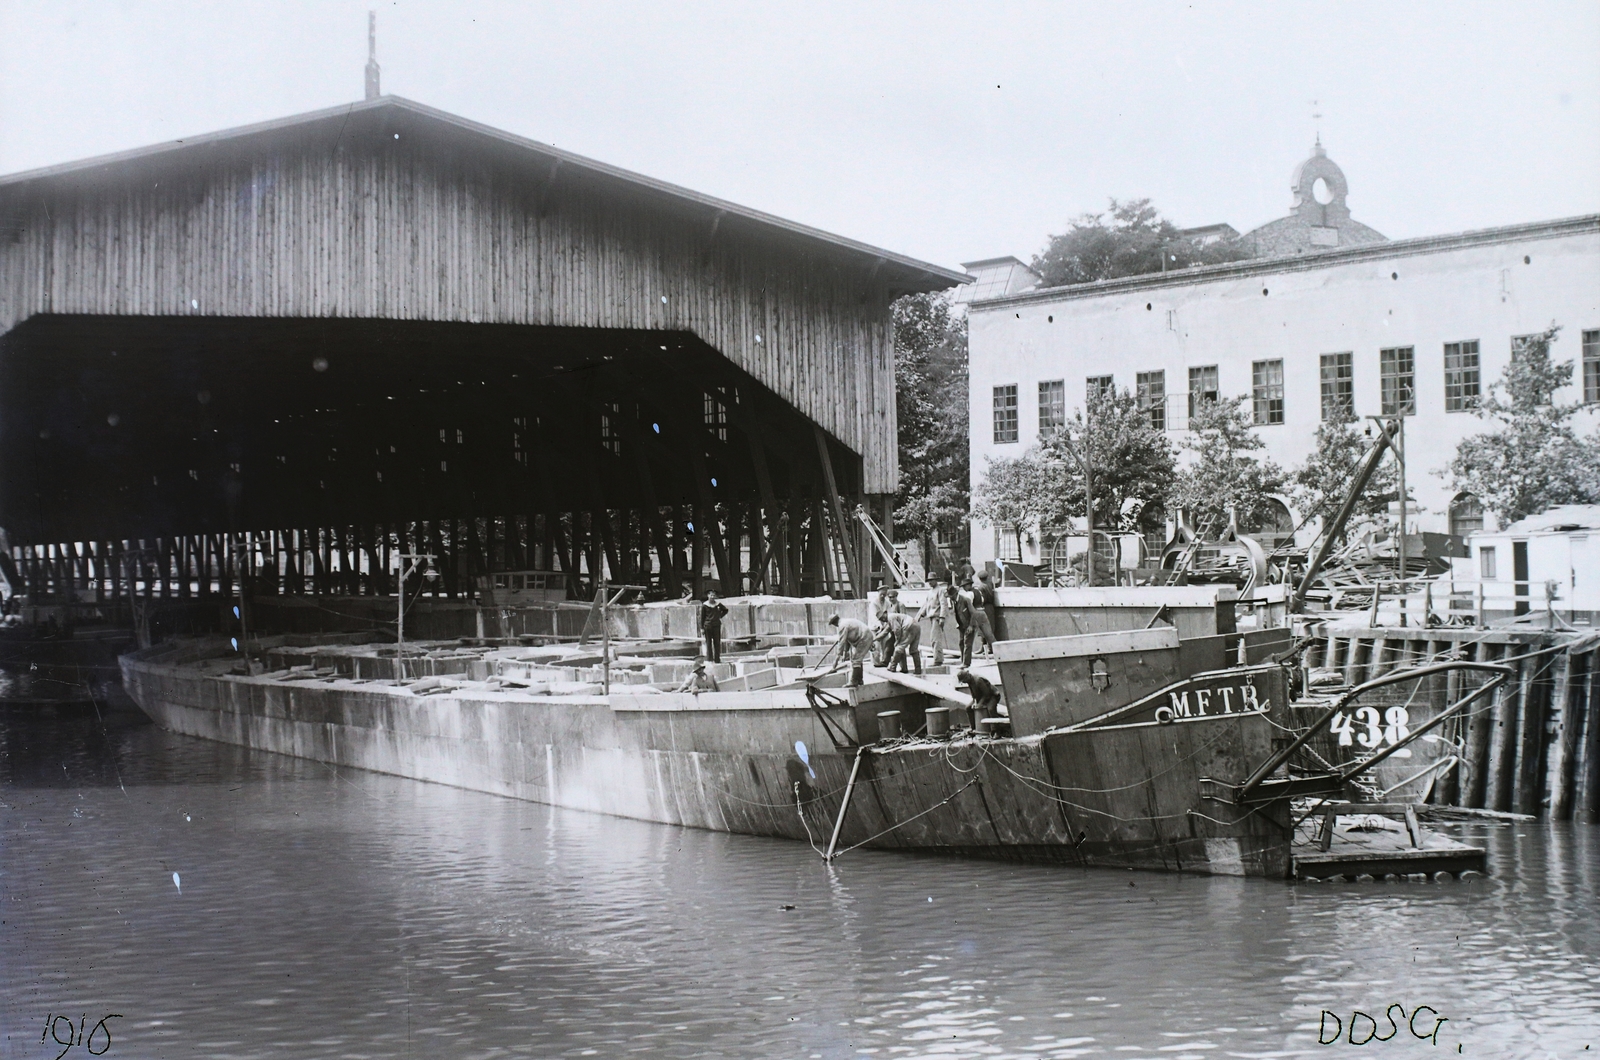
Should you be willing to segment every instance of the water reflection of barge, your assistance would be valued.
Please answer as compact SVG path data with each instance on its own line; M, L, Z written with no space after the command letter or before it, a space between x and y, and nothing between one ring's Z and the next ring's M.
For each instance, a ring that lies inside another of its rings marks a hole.
M267 671L249 674L218 642L165 646L124 657L124 683L144 710L169 729L212 739L558 805L660 822L807 841L830 855L859 846L1079 865L1284 877L1315 861L1319 875L1483 869L1483 853L1426 832L1404 805L1343 806L1408 817L1404 830L1339 834L1336 815L1297 820L1295 799L1315 798L1339 806L1377 757L1421 747L1423 719L1406 736L1347 762L1331 733L1334 718L1361 690L1294 704L1304 677L1285 628L1235 631L1227 591L1212 590L1211 607L1145 611L1143 628L1104 629L1109 611L1077 613L1070 624L1102 631L1001 641L997 668L1009 709L1009 722L971 729L966 699L946 674L919 680L872 671L860 687L846 687L843 672L817 678L805 667L817 654L775 635L749 641L724 692L671 694L684 665L673 642L623 644L609 697L590 681L596 659L576 657L571 647L447 646L397 661L392 645L265 642ZM879 728L892 717L903 737Z

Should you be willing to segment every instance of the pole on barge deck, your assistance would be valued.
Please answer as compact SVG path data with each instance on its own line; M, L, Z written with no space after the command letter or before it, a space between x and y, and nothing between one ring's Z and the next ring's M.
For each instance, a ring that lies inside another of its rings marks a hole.
M417 572L420 565L419 561L427 560L429 565L422 573L422 577L428 580L437 580L439 575L436 569L431 565L436 555L402 552L397 554L401 564L397 581L397 597L398 601L396 661L397 681L404 680L403 656L405 601L405 582L410 575Z
M248 631L246 613L245 584L245 573L247 561L246 546L242 534L235 543L238 598L237 613L239 619L240 637L239 648L246 664L246 673L250 671L248 648Z
M851 802L862 760L870 751L870 745L862 745L857 751L847 783L841 804L824 858L825 861L831 861L835 855L835 851L845 817Z

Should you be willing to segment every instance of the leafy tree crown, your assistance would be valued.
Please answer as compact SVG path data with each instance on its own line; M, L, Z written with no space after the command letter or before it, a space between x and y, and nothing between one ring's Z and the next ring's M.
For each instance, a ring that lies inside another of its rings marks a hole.
M1571 361L1555 362L1550 353L1562 327L1554 323L1543 332L1517 340L1509 364L1474 413L1498 427L1462 440L1450 465L1439 471L1455 490L1473 494L1504 524L1561 504L1600 503L1600 428L1588 437L1579 436L1572 421L1583 406L1555 401L1557 391L1570 383L1575 368Z
M1075 284L1244 259L1253 256L1248 245L1237 239L1222 240L1203 246L1182 235L1176 224L1161 216L1148 198L1120 201L1113 198L1104 213L1086 213L1073 220L1065 232L1050 237L1045 250L1035 257L1031 266L1039 273L1045 286Z

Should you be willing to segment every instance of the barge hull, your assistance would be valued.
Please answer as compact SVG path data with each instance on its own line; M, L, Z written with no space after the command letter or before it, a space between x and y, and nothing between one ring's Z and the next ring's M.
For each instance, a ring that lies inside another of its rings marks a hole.
M667 824L825 844L839 816L856 750L835 747L820 716L804 705L803 693L720 693L710 709L691 695L521 696L508 693L419 695L390 684L339 679L286 681L227 673L228 663L154 649L122 658L125 688L147 714L171 731L256 749L559 806ZM1290 871L1287 831L1262 816L1234 823L1144 811L1153 796L1134 788L1087 802L1073 790L1067 746L1038 738L902 743L868 753L840 831L839 849L858 846L1055 864L1282 877ZM854 732L860 711L844 705L823 710L834 726ZM865 713L903 705L881 692Z

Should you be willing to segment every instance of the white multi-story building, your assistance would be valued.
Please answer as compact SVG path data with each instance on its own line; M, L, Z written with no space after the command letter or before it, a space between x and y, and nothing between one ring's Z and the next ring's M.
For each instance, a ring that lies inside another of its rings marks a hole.
M1453 494L1440 474L1464 437L1490 428L1471 409L1507 364L1520 337L1562 325L1552 356L1578 362L1572 389L1560 397L1597 404L1577 425L1586 432L1600 422L1600 214L1393 242L1349 218L1344 177L1319 146L1295 172L1295 212L1243 236L1274 257L976 299L969 304L971 468L975 488L991 459L1021 455L1052 424L1082 405L1090 389L1110 385L1137 393L1155 422L1180 440L1195 402L1219 395L1248 397L1265 455L1291 470L1312 452L1317 426L1340 405L1360 416L1404 411L1412 530L1466 532L1483 526L1481 507L1469 496ZM1012 535L975 522L971 541L973 562L1005 557L1037 562L1045 534ZM1300 522L1292 499L1285 497L1283 519Z

